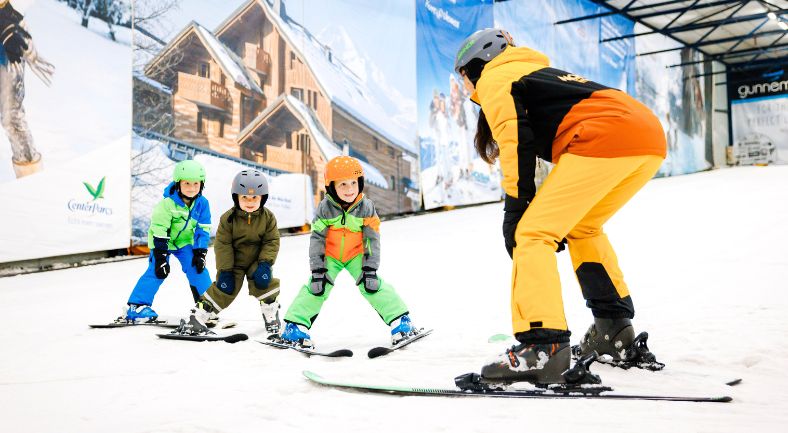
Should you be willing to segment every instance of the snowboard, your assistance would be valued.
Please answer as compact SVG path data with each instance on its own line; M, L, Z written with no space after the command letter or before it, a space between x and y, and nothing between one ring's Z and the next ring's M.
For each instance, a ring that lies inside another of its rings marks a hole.
M423 330L419 333L404 340L399 342L397 345L388 347L379 346L373 348L368 351L368 357L372 359L386 355L394 351L401 349L406 346L425 337L431 333L433 329Z
M163 339L200 342L206 342L221 341L229 343L234 343L247 340L249 336L243 333L239 333L228 335L211 334L195 335L172 333L166 334L157 334L158 337Z
M694 396L688 396L657 394L630 394L618 392L609 387L598 385L548 388L544 389L535 388L531 389L478 390L470 389L446 388L414 387L398 385L358 383L347 381L327 379L313 372L306 370L302 374L311 382L318 385L350 391L365 393L372 393L407 396L477 397L512 398L558 398L575 399L579 398L594 399L672 401L695 402L730 402L733 398L724 395Z
M321 351L300 346L289 344L274 340L257 340L259 343L280 349L290 349L309 356L319 356L335 358L340 357L352 357L353 353L350 349L340 349L328 352L329 351Z

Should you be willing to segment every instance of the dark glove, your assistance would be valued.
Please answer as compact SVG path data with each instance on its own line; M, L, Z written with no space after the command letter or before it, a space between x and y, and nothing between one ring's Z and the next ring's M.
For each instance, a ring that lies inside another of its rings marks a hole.
M269 285L271 280L272 274L272 269L270 264L266 262L260 262L257 268L253 274L253 277L256 287L262 289L266 289Z
M328 285L333 285L334 282L331 280L327 273L327 269L323 268L320 268L312 270L312 276L310 284L310 291L313 295L318 296L322 296L327 286Z
M229 295L231 295L234 293L235 285L235 280L234 275L232 271L221 271L218 275L216 284L220 291Z
M370 267L364 266L361 274L356 282L357 286L358 285L364 284L364 289L369 293L376 293L379 289L379 282L378 278L376 274L376 269Z
M530 200L512 197L508 195L505 196L504 217L502 227L506 250L511 259L513 256L513 249L516 247L515 234L517 226L523 215L530 203Z
M28 42L31 37L27 31L18 25L13 24L1 29L0 38L10 63L16 63L21 62L25 52L28 50L29 46Z
M153 251L154 266L154 270L156 277L163 280L167 277L170 272L170 267L167 261L168 253L167 249L161 249L155 248Z
M204 271L206 263L206 259L207 249L199 248L193 250L192 265L196 270L198 274L202 273Z

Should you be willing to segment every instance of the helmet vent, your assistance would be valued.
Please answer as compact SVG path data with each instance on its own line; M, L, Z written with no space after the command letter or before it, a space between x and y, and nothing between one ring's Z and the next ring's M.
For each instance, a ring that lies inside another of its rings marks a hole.
M489 48L492 44L492 42L490 42L486 43L483 47L483 49L485 49Z

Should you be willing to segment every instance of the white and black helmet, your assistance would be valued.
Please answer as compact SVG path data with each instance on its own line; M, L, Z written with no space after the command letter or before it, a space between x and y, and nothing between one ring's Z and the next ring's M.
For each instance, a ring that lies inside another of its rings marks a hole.
M238 207L238 197L242 195L255 196L262 196L261 206L264 204L268 197L269 192L267 179L263 173L253 169L247 169L238 173L234 178L231 189L233 200Z
M507 46L515 46L509 33L501 29L488 28L476 31L463 41L456 56L454 68L457 73L465 72L465 74L474 85L477 81L485 64L490 61L505 50Z

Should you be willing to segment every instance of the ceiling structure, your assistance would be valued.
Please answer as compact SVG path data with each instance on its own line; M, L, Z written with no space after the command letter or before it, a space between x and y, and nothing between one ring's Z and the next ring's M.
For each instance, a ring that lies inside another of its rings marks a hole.
M607 16L620 15L642 24L648 29L599 41L602 43L648 35L661 34L678 42L681 46L655 51L638 53L638 57L677 50L688 47L703 53L707 60L715 60L727 65L729 71L742 70L758 67L767 67L788 62L788 0L589 0L607 9L595 14L558 21L557 26L579 21ZM676 67L684 64L675 64L668 67Z

